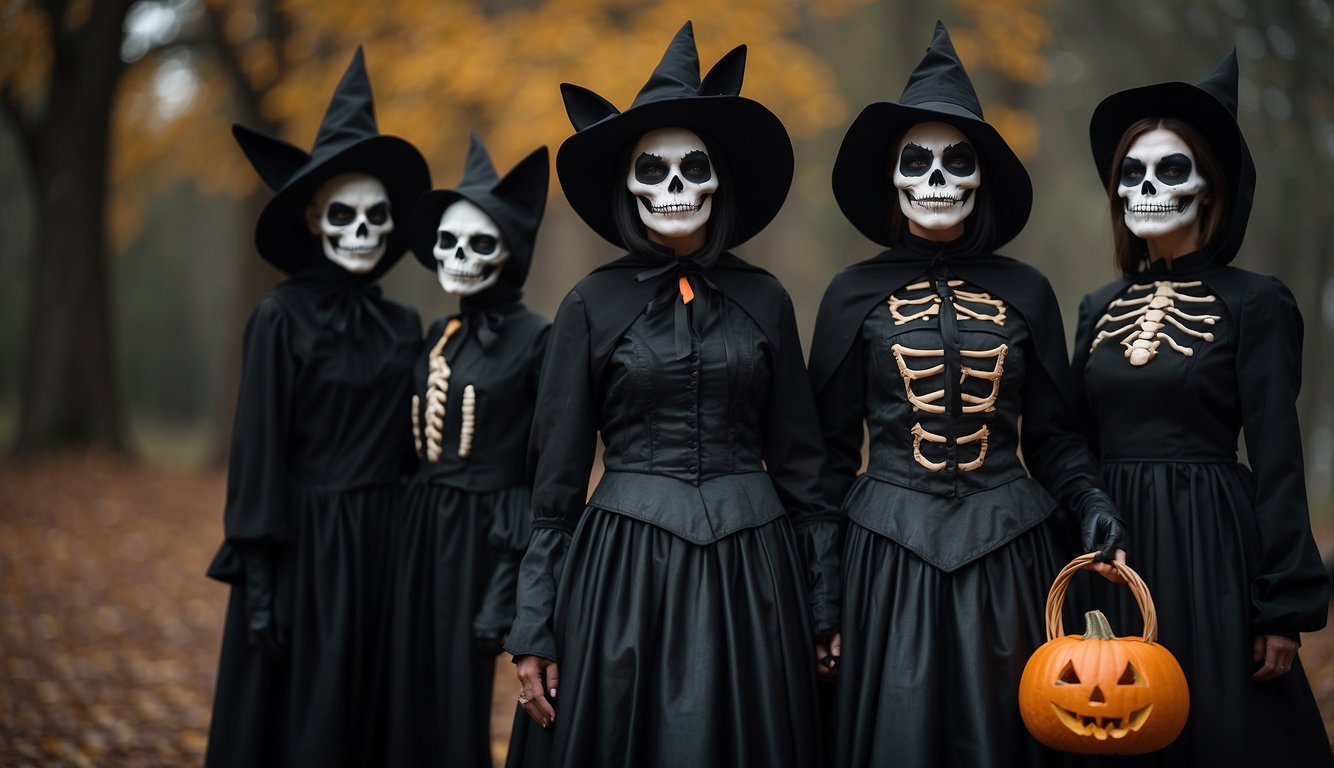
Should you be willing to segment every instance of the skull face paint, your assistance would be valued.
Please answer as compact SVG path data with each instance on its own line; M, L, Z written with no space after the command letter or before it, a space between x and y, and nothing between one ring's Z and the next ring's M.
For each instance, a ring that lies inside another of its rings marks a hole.
M706 224L710 216L712 196L719 184L704 142L692 131L682 128L664 128L645 133L632 150L627 178L627 187L640 203L638 209L641 220L647 229L669 239L677 239L693 235Z
M1198 170L1193 153L1177 133L1162 127L1142 134L1130 146L1121 167L1118 194L1123 200L1125 224L1132 233L1143 239L1157 238L1197 224L1199 217L1199 198L1207 189L1207 182Z
M974 148L957 128L940 122L928 122L915 125L906 131L897 148L897 161L892 176L894 185L899 191L900 208L908 219L926 230L946 230L961 224L973 211L975 204L974 192L981 185L981 171Z
M312 234L320 235L324 256L349 272L359 274L370 272L385 254L388 236L394 229L387 192L382 182L372 176L354 173L336 176L325 182L316 193L306 212L307 223Z
M437 230L437 241L433 251L437 264L437 277L445 292L460 296L471 296L489 288L497 282L502 268L511 255L498 227L488 215L468 200L460 199L448 206L442 214Z

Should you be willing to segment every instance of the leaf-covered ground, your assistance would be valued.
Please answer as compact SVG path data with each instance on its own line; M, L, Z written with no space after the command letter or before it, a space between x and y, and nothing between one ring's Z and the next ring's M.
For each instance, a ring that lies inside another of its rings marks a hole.
M226 589L202 575L219 541L225 480L222 473L153 468L99 455L65 457L24 464L0 463L0 766L199 766L205 749ZM1334 733L1334 629L1304 637L1303 658L1329 728ZM499 765L513 712L513 679L507 659L497 664L497 700L493 712L493 741Z

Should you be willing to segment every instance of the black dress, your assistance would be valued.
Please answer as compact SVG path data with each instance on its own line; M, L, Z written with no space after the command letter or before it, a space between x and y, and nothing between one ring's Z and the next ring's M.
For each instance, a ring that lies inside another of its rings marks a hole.
M412 460L411 432L403 413L411 393L412 367L421 336L417 313L380 297L378 290L327 261L287 279L259 302L245 331L242 371L229 468L224 543L208 574L233 585L227 613L206 765L212 766L361 765L373 749L378 663L391 527L401 507L403 480ZM243 554L258 550L273 561L277 622L286 634L285 659L274 663L249 643Z
M829 493L842 501L848 524L843 556L844 583L837 764L841 766L1039 766L1056 757L1026 733L1017 706L1018 679L1029 656L1044 640L1044 599L1057 571L1076 552L1054 514L1060 506L1075 511L1096 478L1096 468L1075 424L1059 312L1046 279L1027 265L994 255L954 256L942 246L912 236L898 248L839 273L824 298L813 342L811 371L829 455ZM859 477L864 423L869 434L869 465Z
M1207 253L1195 253L1103 287L1082 300L1075 352L1076 373L1082 375L1107 488L1126 517L1132 537L1128 558L1152 591L1159 619L1159 639L1181 663L1190 686L1191 710L1184 734L1164 751L1124 763L1171 766L1334 765L1319 712L1300 662L1276 681L1253 683L1252 641L1258 633L1295 637L1324 627L1328 603L1327 579L1310 531L1295 402L1300 382L1302 322L1292 295L1277 279L1214 263ZM1118 636L1138 634L1143 624L1128 591L1094 589ZM1238 431L1244 431L1248 467L1237 462ZM1144 351L1131 358L1129 348L1142 331Z
M418 357L412 420L420 462L409 486L401 523L395 533L389 635L386 757L381 764L389 766L491 766L490 717L496 653L514 618L514 594L518 565L532 528L525 460L541 361L551 323L516 300L490 307L481 299L463 298L459 315L437 320L427 332L424 350ZM447 387L430 386L431 366L443 363ZM444 409L438 424L431 424L430 403L437 398ZM439 354L433 354L447 329L452 329Z
M813 586L824 595L820 558L803 556L802 548L832 550L837 524L831 510L819 507L816 481L822 456L791 305L776 279L726 253L713 268L688 274L695 300L683 304L676 265L627 257L586 277L567 296L558 312L543 373L532 443L536 453L533 536L520 571L519 613L506 646L512 653L557 659L561 671L555 723L545 732L519 710L509 764L528 766L816 766L813 629L806 598ZM602 477L590 500L586 490L598 431L605 445ZM818 609L815 630L827 614Z

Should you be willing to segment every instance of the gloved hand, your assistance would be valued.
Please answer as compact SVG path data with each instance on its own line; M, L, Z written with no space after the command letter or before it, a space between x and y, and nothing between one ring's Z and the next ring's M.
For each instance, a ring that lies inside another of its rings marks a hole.
M1082 552L1096 552L1095 562L1110 562L1114 560L1117 549L1125 547L1126 532L1124 525L1113 503L1100 489L1088 489L1080 493L1076 503L1080 518L1081 542Z
M275 661L285 660L285 634L278 622L274 605L274 573L272 553L263 547L247 547L242 550L242 557L245 567L246 604L248 620L248 636L250 645L256 647L266 656Z

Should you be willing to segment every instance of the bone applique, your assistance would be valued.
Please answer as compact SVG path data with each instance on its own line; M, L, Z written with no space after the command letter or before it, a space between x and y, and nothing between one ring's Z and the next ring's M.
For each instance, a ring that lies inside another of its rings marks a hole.
M1006 305L1002 300L994 298L987 292L962 290L964 282L960 280L952 280L947 283L952 290L954 308L960 317L989 321L1003 327L1006 319ZM892 293L887 302L896 325L902 325L917 319L926 320L938 315L942 298L932 291L916 298L905 298ZM903 290L907 292L927 291L931 288L930 283L924 281L906 286Z
M939 472L947 467L947 462L932 461L924 456L921 449L923 441L936 444L946 444L948 437L930 432L919 423L915 423L910 431L913 436L913 457L920 465L932 472ZM978 456L973 460L958 464L960 470L966 472L973 471L983 466L988 446L989 429L985 425L969 435L956 439L956 446L962 446L974 443L980 443Z
M915 411L937 414L946 413L946 407L940 404L945 394L943 388L919 395L914 389L914 383L944 373L944 349L920 350L896 344L891 347L904 383L905 396ZM1008 345L1002 344L988 350L960 350L960 357L966 361L995 361L991 370L981 370L965 363L961 368L960 387L972 378L991 382L991 390L985 397L961 391L962 413L969 414L994 412L1001 384ZM938 472L947 467L947 462L936 462L925 457L922 452L922 442L945 444L949 438L929 431L917 422L911 429L914 459L929 471ZM975 459L957 464L961 472L975 471L983 466L987 450L989 429L984 425L974 433L955 439L956 447L978 442L979 453ZM942 361L917 370L909 366L908 360L936 360Z
M1178 308L1178 304L1201 304L1217 302L1213 295L1197 295L1184 292L1180 289L1201 287L1201 281L1181 282L1155 281L1150 284L1133 284L1127 291L1127 298L1119 298L1108 304L1108 310L1093 327L1099 328L1112 323L1128 322L1114 330L1105 329L1098 332L1090 346L1090 352L1106 338L1118 338L1125 349L1124 356L1135 366L1143 366L1156 357L1162 342L1166 341L1170 348L1186 357L1193 357L1194 350L1181 344L1164 330L1170 325L1192 339L1199 339L1207 343L1214 341L1214 335L1208 331L1197 330L1188 324L1213 326L1222 316L1209 314L1190 314ZM1112 314L1113 309L1134 308L1121 314ZM1131 298L1130 295L1142 292L1146 295Z
M441 446L451 370L444 356L443 350L449 339L461 328L461 322L457 317L449 321L441 337L428 355L428 369L425 416L426 456L427 460L434 463L440 460L442 450ZM417 402L414 396L414 416L416 412Z
M462 420L458 453L459 458L467 458L470 454L476 426L475 421L475 387L470 384L465 386L461 407L461 414Z
M945 412L945 407L936 403L944 398L944 388L920 395L914 391L912 383L944 372L944 349L921 350L895 344L891 348L897 362L900 374L904 382L905 394L914 409L937 414ZM982 370L966 365L962 366L960 380L961 386L970 378L991 381L992 389L987 396L978 396L965 392L961 393L963 413L968 414L994 411L1003 372L1004 361L1009 345L1002 344L990 350L960 350L960 356L966 360L995 360L993 370ZM941 362L922 369L911 368L908 364L909 359L928 359L939 358Z

